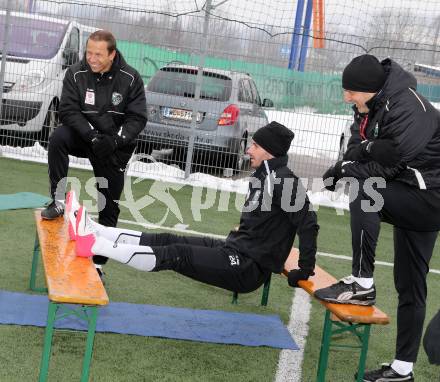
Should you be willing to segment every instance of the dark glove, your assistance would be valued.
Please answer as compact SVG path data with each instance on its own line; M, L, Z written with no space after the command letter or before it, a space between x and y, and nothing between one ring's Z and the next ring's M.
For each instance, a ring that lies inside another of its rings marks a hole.
M342 170L341 172L342 165L342 161L338 161L334 166L332 166L324 173L323 178L325 188L330 191L335 191L335 187L338 180L342 178Z
M288 274L288 284L292 287L299 287L298 282L302 280L307 280L310 276L314 275L314 272L301 269L292 269Z
M401 160L401 156L397 148L397 144L393 140L389 139L379 139L367 143L365 149L372 159L382 165L388 167L394 166Z
M92 141L92 150L95 155L100 159L107 157L115 151L117 147L117 141L114 136L99 134Z
M370 141L365 140L353 147L352 147L348 150L347 150L346 154L349 153L349 156L348 155L344 155L344 157L349 157L349 161L350 160L354 160L360 162L370 161L371 159L370 154L366 151L367 145L373 143Z
M89 143L92 143L98 136L99 134L97 130L91 129L87 132L87 133L85 137L84 136L85 140Z
M94 127L99 133L115 134L117 128L113 120L112 116L108 113L103 113L102 115L94 114L88 114L87 117L88 120Z

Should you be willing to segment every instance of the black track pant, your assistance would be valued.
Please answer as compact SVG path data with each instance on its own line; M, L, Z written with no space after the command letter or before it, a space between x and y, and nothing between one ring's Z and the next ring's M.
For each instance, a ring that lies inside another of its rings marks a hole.
M429 270L429 264L440 227L440 190L420 190L397 181L390 181L384 189L377 188L373 199L377 201L378 193L383 199L383 206L380 212L366 212L364 207L372 201L372 192L366 192L361 181L359 196L350 203L353 259L352 268L352 274L357 277L373 277L375 251L379 233L381 220L394 225L394 276L395 286L398 293L397 339L396 348L396 359L409 362L416 362L422 333L425 314L425 304L427 293L426 277Z
M107 180L108 186L98 180L97 184L99 216L99 223L105 226L115 227L120 213L118 202L124 185L124 177L126 165L131 156L131 152L116 151L112 157L102 160L97 158L93 153L90 145L83 141L79 135L72 129L66 126L60 126L54 132L50 138L48 150L48 169L50 185L50 194L53 199L64 199L66 190L66 184L63 179L67 177L69 164L69 154L77 157L88 158L90 161L96 178L103 178ZM106 264L107 258L100 256L94 256L94 262L98 264Z
M151 246L156 257L156 266L154 271L167 270L172 270L198 281L235 292L244 293L254 291L264 283L270 275L270 271L262 269L252 259L226 247L224 241L205 237L199 237L181 236L165 233L156 234L142 233L139 245Z

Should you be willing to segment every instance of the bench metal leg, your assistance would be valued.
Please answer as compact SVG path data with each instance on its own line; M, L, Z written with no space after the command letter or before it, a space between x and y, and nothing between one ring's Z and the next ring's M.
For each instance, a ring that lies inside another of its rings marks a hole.
M88 331L86 345L86 349L83 362L83 367L82 371L81 382L87 382L89 378L89 372L90 366L93 350L94 339L96 327L97 319L97 306L92 306L87 308L88 313L90 313L88 320Z
M365 371L365 366L367 355L371 324L366 324L348 323L332 320L330 311L326 310L321 346L317 376L317 382L325 382L325 376L328 364L328 359L330 347L340 348L359 349L361 350L359 359L357 377L356 382L362 382ZM343 333L347 333L347 332L352 334L360 341L360 346L344 344L331 344L333 336L338 336ZM333 330L333 325L337 328Z
M51 351L52 340L53 334L54 324L56 317L56 313L58 309L58 304L49 301L48 312L47 325L46 325L44 342L42 360L41 358L40 369L39 382L44 382L47 380Z
M268 278L265 282L263 288L263 290L261 302L261 306L267 306L269 294L271 279L271 273Z
M328 363L328 359L331 337L332 322L330 319L330 313L327 309L326 311L324 325L323 330L321 347L318 365L317 382L324 382Z
M362 382L364 375L365 371L365 367L368 349L369 340L371 325L365 325L361 341L361 351L358 368L358 375L357 382Z
M38 233L36 233L36 235L34 245L33 256L32 261L32 265L30 279L30 289L33 291L47 293L47 288L42 288L36 287L36 275L38 268L38 262L40 255L40 246L39 242Z
M46 326L43 353L40 365L40 371L39 382L46 382L47 380L51 354L51 350L54 328L54 324L57 319L61 319L73 315L88 322L88 328L85 353L84 354L81 378L81 382L87 382L89 379L90 366L93 352L93 347L97 321L98 310L97 306L80 306L72 309L64 304L56 303L49 300L47 325ZM62 308L66 308L66 312L62 312Z
M271 275L269 275L269 277L265 282L263 288L262 296L261 301L261 306L267 306L269 294L271 279ZM238 302L238 293L236 292L233 293L232 304L237 304Z

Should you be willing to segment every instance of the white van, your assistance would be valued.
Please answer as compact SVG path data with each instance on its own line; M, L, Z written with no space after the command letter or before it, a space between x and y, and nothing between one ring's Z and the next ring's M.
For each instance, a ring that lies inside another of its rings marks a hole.
M38 140L45 146L51 133L58 123L58 108L62 87L62 82L67 67L81 59L85 50L85 45L88 37L96 28L85 26L73 21L69 21L36 15L16 12L10 12L9 17L9 37L6 43L7 51L2 97L0 129L22 134L41 132L38 136ZM4 35L7 16L5 11L0 11L0 52L5 43Z

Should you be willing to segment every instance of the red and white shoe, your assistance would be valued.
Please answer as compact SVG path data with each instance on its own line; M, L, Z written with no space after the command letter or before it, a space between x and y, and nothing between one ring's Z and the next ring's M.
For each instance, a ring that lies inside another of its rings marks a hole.
M76 218L76 255L80 257L91 257L95 255L93 252L93 247L97 240L95 231L92 223L84 206L80 206Z
M80 205L77 199L75 191L73 189L67 193L66 198L66 203L64 216L68 223L68 229L70 240L76 240L76 233L77 229L76 222L76 216L80 207Z

